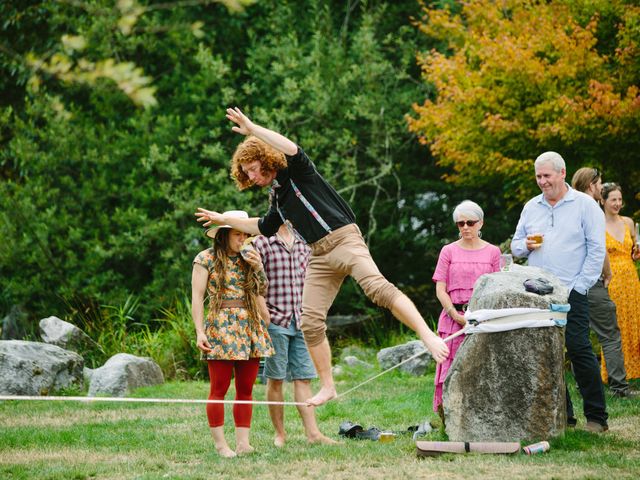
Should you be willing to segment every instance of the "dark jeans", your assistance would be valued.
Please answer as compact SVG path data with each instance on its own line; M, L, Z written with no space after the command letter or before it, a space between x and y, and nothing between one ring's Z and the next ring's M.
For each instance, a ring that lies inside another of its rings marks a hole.
M589 309L587 296L572 290L569 297L569 302L571 309L567 317L567 324L565 332L565 344L568 356L573 366L573 371L578 387L583 399L583 408L585 417L589 421L594 421L602 425L607 425L607 417L604 389L600 374L600 368L597 360L592 350L592 346L589 337ZM567 418L574 418L573 406L567 389Z

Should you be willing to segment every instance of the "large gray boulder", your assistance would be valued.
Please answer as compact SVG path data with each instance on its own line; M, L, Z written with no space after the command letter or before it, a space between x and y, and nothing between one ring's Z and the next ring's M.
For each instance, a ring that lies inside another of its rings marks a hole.
M524 266L513 264L508 272L500 272L484 275L479 278L474 286L474 292L469 304L469 310L488 309L513 308L523 307L547 309L551 303L558 304L564 304L568 302L569 291L557 277L549 272L536 267ZM547 295L540 295L526 291L522 283L529 278L542 278L550 282L553 287L553 292Z
M83 384L83 359L77 353L65 350L57 346L43 343L18 340L0 341L0 394L7 395L49 395L59 390L71 387L82 388Z
M495 333L476 333L467 336L458 351L444 384L443 401L447 434L450 441L524 441L550 438L562 434L566 425L565 387L563 362L564 354L564 328L546 327L542 328L527 328ZM538 268L515 266L509 271L484 275L476 282L469 306L470 310L527 307L548 309L551 303L567 304L568 292L556 277ZM525 291L523 283L527 278L544 278L554 286L554 292L543 296Z
M129 354L121 353L113 356L101 367L94 370L90 373L91 380L88 395L93 396L103 395L110 396L123 397L137 388L147 386L157 385L164 383L164 379L161 369L152 359L148 358L139 357Z
M82 355L92 351L97 351L101 348L89 336L78 327L55 316L51 316L40 320L39 325L41 337L44 342L58 346L67 350L74 351Z
M421 376L425 374L428 366L432 358L430 354L424 345L421 340L415 340L397 346L381 349L377 354L377 360L382 369L387 369L421 352L425 353L398 367L398 369L414 376Z

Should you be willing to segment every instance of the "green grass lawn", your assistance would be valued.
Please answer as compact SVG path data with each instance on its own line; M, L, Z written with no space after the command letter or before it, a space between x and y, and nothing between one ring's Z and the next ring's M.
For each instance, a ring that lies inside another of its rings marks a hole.
M609 399L610 431L600 436L583 431L584 420L580 419L577 429L568 431L563 438L550 439L551 449L548 453L529 456L522 454L508 456L467 454L418 459L410 435L399 436L391 443L341 439L341 445L307 445L295 407L285 407L285 417L289 436L287 445L280 450L272 446L273 433L266 406L254 406L252 443L256 450L255 454L225 460L217 456L210 436L203 405L54 402L0 402L0 479L272 479L325 478L338 479L455 478L635 478L640 478L640 400ZM340 399L317 409L319 424L324 433L338 440L338 427L343 420L351 420L364 425L399 431L427 419L437 419L431 410L433 373L416 379L393 371ZM137 390L135 396L204 399L208 392L208 383L187 382ZM344 391L371 376L372 370L348 369L338 380L338 391ZM233 449L234 443L231 407L227 406L227 437ZM255 400L265 400L265 385L256 385ZM437 430L423 439L444 440L443 432ZM581 404L575 400L576 412L581 411ZM288 386L287 399L292 400Z

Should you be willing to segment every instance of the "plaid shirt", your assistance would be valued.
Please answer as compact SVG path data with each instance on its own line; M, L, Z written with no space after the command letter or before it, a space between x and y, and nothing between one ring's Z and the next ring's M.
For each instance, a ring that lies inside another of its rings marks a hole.
M269 282L268 290L266 299L272 323L285 328L289 328L291 320L295 316L297 329L300 329L300 321L302 306L302 293L306 269L311 251L310 247L295 237L291 252L277 234L270 237L258 236L252 243L261 256L267 278Z

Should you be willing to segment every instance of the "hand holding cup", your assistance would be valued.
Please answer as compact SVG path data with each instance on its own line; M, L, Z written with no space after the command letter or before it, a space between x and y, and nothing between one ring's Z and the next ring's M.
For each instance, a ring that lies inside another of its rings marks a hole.
M256 238L254 237L249 237L244 241L240 251L241 256L253 267L257 269L261 268L261 259L260 255L251 242Z
M527 235L526 245L528 250L532 251L540 248L543 244L544 236L542 233L535 233Z

